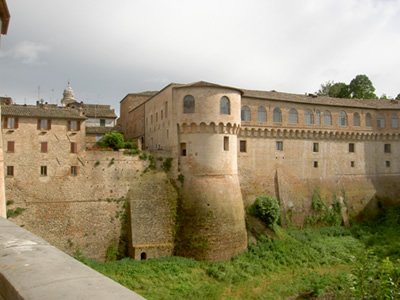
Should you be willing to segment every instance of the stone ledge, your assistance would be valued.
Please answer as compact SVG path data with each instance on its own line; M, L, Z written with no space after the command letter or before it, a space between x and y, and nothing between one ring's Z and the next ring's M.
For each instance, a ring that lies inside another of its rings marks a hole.
M33 234L7 220L0 216L0 299L30 299L34 300L51 299L57 299L61 300L70 299L144 299L144 298L79 262Z

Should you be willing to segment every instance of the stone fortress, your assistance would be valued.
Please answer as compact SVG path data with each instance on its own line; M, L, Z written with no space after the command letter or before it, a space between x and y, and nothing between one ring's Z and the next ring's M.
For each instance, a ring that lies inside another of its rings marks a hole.
M18 106L3 99L2 108L3 140L6 181L6 199L14 201L10 208L21 207L28 209L12 220L69 253L79 250L94 258L102 259L111 246L117 247L124 228L114 219L120 215L122 199L128 199L128 243L130 255L137 260L176 254L203 260L226 260L247 249L247 238L244 207L251 204L257 196L267 194L274 196L279 200L282 210L282 222L302 225L306 216L310 213L312 195L317 188L326 202L332 203L334 194L345 196L353 214L375 207L379 201L389 204L398 203L400 186L399 102L394 100L374 100L340 99L311 95L300 95L268 91L245 90L206 82L198 82L190 84L170 84L160 91L128 94L120 103L120 117L115 128L115 116L109 106L100 106L103 114L93 113L96 107L75 101L70 85L64 91L63 108L39 102L36 106ZM167 172L145 172L149 162L120 152L92 151L86 147L102 137L106 131L120 130L126 139L137 139L143 150L162 160L172 157L172 168Z

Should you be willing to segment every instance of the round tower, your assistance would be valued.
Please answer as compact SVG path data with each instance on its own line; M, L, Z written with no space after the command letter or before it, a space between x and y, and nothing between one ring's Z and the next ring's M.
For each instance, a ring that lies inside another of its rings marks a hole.
M173 96L176 107L176 114L178 122L178 143L180 178L183 182L182 191L182 199L176 253L180 255L201 260L226 260L243 251L247 248L247 239L243 201L237 171L237 134L240 127L240 110L241 94L239 90L206 84L198 84L174 88Z

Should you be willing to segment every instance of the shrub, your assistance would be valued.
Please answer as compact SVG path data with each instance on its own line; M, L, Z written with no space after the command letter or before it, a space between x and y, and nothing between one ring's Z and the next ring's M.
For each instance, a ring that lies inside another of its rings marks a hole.
M272 228L277 224L280 218L280 207L278 202L275 197L267 196L262 195L256 198L255 202L248 208L248 212L253 215L259 218L268 226Z
M130 141L128 141L124 143L124 148L128 149L132 149L137 150L138 148L138 147L137 143Z
M103 144L107 147L113 148L115 150L119 149L124 147L125 143L124 144L124 139L122 135L122 134L114 132L108 132L110 133L106 133L102 140Z

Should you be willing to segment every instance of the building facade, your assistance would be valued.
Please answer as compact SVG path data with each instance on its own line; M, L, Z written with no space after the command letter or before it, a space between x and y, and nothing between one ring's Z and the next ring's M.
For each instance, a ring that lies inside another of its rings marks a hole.
M155 95L149 95L147 100L135 103L126 98L121 102L121 123L125 137L142 140L144 149L157 153L165 153L174 158L175 164L170 176L174 178L185 178L182 187L184 225L182 239L189 245L194 237L208 249L183 249L183 255L204 259L225 259L243 250L247 243L245 230L243 206L251 204L258 195L267 194L277 197L283 210L283 222L289 221L301 225L311 209L311 197L318 189L329 204L337 197L341 197L351 205L354 214L381 201L397 204L400 199L400 158L399 125L400 103L395 100L338 99L313 95L300 95L268 91L256 91L233 88L205 82L190 84L170 84ZM131 107L131 111L123 111L125 107Z

